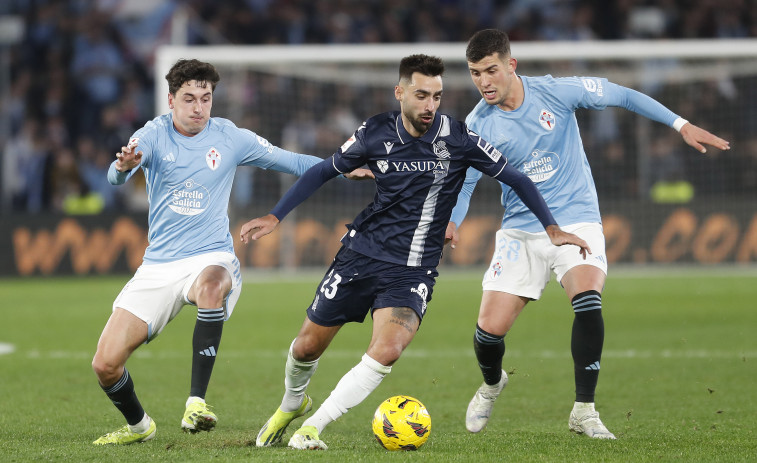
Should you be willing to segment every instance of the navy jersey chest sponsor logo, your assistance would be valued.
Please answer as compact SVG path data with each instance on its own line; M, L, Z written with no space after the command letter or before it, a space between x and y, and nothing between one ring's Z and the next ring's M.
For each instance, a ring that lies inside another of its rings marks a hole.
M446 171L449 165L449 161L436 160L418 161L400 161L378 160L376 164L381 173L386 173L389 171L402 172L427 172L432 171L436 173L439 172Z

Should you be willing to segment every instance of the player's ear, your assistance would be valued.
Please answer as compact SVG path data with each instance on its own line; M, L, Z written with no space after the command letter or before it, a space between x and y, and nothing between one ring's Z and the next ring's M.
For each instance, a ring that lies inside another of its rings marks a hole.
M395 88L395 98L399 101L401 101L402 94L403 92L403 87L402 89L401 85L396 85Z
M174 107L173 100L173 96L170 92L168 95L168 105L170 109L173 109Z
M517 67L517 59L511 57L510 59L509 57L509 65L511 69L511 71L515 71Z

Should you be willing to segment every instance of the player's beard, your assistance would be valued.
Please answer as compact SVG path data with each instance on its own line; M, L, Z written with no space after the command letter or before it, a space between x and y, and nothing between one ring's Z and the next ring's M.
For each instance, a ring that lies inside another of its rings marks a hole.
M425 134L432 125L434 120L433 114L420 114L415 117L410 119L411 124L416 131L421 134ZM428 123L423 122L421 118L423 116L430 116L432 117L431 121Z

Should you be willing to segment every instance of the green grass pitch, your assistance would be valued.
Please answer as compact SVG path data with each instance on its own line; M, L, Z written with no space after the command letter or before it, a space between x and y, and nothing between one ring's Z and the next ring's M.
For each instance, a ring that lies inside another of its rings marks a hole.
M474 462L502 461L723 462L757 461L757 281L754 275L714 271L674 276L664 270L645 275L610 276L603 300L607 336L596 402L604 422L619 438L615 441L597 441L569 433L567 421L573 398L572 363L569 350L572 310L563 292L553 280L541 301L529 305L508 336L504 367L512 377L485 431L473 436L464 429L464 409L481 381L471 347L480 295L479 274L441 274L420 332L382 385L364 402L327 428L322 437L331 448L325 452L297 452L283 446L258 450L253 444L257 431L278 405L282 394L285 352L300 326L320 275L291 281L246 281L242 297L225 331L207 399L220 416L216 431L194 435L181 433L180 422L188 390L195 309L187 306L157 339L139 349L128 363L141 401L158 426L157 438L147 443L123 447L93 447L92 440L123 425L123 419L101 391L89 364L113 300L129 277L0 279L2 326L0 333L0 456L4 462L49 461L93 462L258 461L383 461ZM381 401L394 394L409 394L423 401L433 418L430 441L417 452L385 452L374 440L370 426L372 414ZM308 390L319 406L341 376L359 360L369 342L371 323L346 325L324 356ZM284 441L300 423L295 420Z

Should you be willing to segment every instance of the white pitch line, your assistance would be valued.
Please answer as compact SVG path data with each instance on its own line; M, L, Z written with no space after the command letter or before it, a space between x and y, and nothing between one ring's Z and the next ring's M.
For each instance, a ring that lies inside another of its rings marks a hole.
M703 349L685 350L665 349L661 350L605 350L601 358L629 359L757 359L757 350L742 351L710 350ZM402 354L405 358L475 358L472 349L447 349L443 350L409 349ZM263 358L286 359L287 350L256 349L246 350L228 350L220 349L219 358L242 358L246 359ZM91 359L95 351L69 351L57 350L47 351L31 350L18 353L29 359ZM527 351L509 349L506 355L509 358L538 359L570 359L570 350L558 351L553 350ZM134 353L135 358L160 360L165 359L188 358L191 354L189 349L185 350L139 350ZM364 351L340 349L326 351L324 358L360 359ZM0 353L14 353L13 345L0 343ZM10 347L10 351L3 350L6 346Z
M9 354L13 353L15 351L15 347L13 344L5 343L0 343L0 355Z

